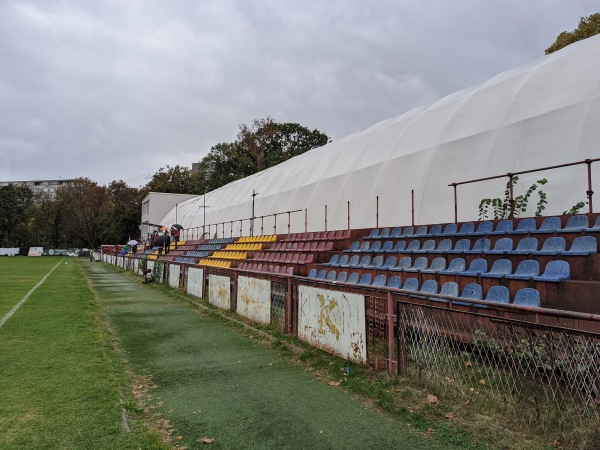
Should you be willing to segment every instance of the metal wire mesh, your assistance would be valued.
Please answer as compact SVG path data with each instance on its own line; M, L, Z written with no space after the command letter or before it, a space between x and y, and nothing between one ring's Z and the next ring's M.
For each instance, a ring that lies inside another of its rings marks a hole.
M271 284L271 325L283 332L285 331L285 302L287 287L287 283L272 281Z
M389 359L388 351L387 326L387 313L386 300L381 298L367 296L365 299L366 303L367 348L368 364L377 369L387 369L386 361Z
M481 406L488 411L497 411L505 417L518 417L518 421L543 428L558 426L570 426L582 420L597 421L600 417L600 334L575 331L558 326L542 325L525 321L495 317L407 303L397 303L397 335L399 371L405 376L412 377L427 387L448 397Z

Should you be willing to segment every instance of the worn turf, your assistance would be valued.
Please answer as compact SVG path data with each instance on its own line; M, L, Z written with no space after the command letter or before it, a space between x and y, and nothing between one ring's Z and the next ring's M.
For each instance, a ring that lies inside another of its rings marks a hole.
M122 422L122 402L127 405L132 402L130 384L123 362L115 356L111 338L103 322L93 294L86 282L80 267L72 258L66 258L5 323L0 329L0 449L36 449L41 448L92 449L165 448L157 433L149 432L144 423L131 417L131 432L126 432ZM62 258L7 258L0 260L0 304L3 312L10 311Z
M109 267L96 263L83 266L111 323L120 346L131 367L139 374L151 376L157 387L152 393L152 401L174 427L173 437L179 436L181 445L199 449L198 439L214 438L213 448L275 449L292 448L328 449L400 448L405 449L450 448L421 434L412 433L399 424L368 408L339 389L328 385L326 380L315 379L314 375L278 356L277 351L244 336L214 320L194 313L189 306L125 277Z

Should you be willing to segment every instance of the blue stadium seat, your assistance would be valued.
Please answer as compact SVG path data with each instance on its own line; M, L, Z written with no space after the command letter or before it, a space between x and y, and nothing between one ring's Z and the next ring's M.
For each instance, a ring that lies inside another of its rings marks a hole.
M490 287L486 295L485 300L490 302L503 303L509 303L510 299L509 291L507 287L498 285ZM484 308L488 306L484 305L475 305L478 307L482 307Z
M364 273L360 278L359 282L357 283L360 285L371 285L372 281L372 275L369 273Z
M326 279L326 270L322 269L323 270L319 270L316 276L316 279Z
M443 239L439 241L437 248L429 252L432 253L439 254L443 253L447 253L448 251L452 249L452 243L451 239Z
M474 232L470 233L471 236L479 236L486 235L492 233L493 229L493 225L491 221L481 221Z
M370 264L371 262L371 256L367 255L364 255L358 263L350 267L357 269L363 268L365 266Z
M558 255L566 250L566 240L562 237L551 237L545 240L541 250L534 252L535 255Z
M354 241L348 249L343 250L343 252L355 252L359 250L360 246L360 242L358 241Z
M400 238L405 239L403 238L412 237L414 234L414 227L412 226L407 226L409 227L405 227L402 233L399 237Z
M411 253L415 251L420 249L420 241L418 240L412 240L408 245L406 249L402 252L407 253Z
M541 307L540 294L537 289L529 288L524 288L517 291L517 292L513 301L513 305L518 305L534 307Z
M439 295L443 295L453 297L458 297L459 293L458 283L451 281L443 284L439 293ZM429 299L433 301L447 303L448 301L443 299L430 297Z
M491 268L489 272L485 272L481 274L482 277L497 278L501 278L511 274L512 272L512 264L511 260L507 259L499 259L494 261Z
M507 237L505 238L501 238L497 240L495 244L493 249L487 251L486 253L491 255L494 254L503 254L510 253L513 248L513 241L511 237Z
M438 292L438 284L436 280L429 279L424 281L419 291L419 293L428 294L437 294ZM422 296L420 295L415 295L415 297L420 298L427 298L427 295Z
M508 280L509 279L528 280L534 277L539 275L539 262L536 260L531 260L527 259L529 260L524 260L519 263L516 270L514 274L507 275Z
M316 278L317 274L317 269L314 268L309 271L308 278Z
M427 240L425 241L420 249L414 251L413 253L426 253L431 251L435 249L435 240L431 239L432 240Z
M360 246L358 250L355 251L359 252L367 252L370 250L371 242L367 241L364 241Z
M425 225L420 225L422 226L418 226L415 232L411 237L424 237L427 233L427 226Z
M422 270L427 268L428 262L427 257L419 257L415 259L414 264L410 267L405 269L405 272L419 272Z
M384 262L383 258L384 257L379 255L379 256L374 257L371 263L367 264L362 267L364 269L380 269Z
M553 233L558 231L561 227L560 217L546 217L542 222L539 229L535 230L530 233Z
M375 277L373 281L372 286L379 286L383 287L386 286L387 279L386 275L380 274Z
M583 256L597 253L597 242L596 237L592 236L580 236L575 238L569 250L561 253L565 256Z
M407 245L405 240L399 240L401 241L397 241L392 251L388 252L391 253L399 253L403 252L406 248L406 244Z
M586 232L600 232L600 215L598 215L594 224L592 227L586 228Z
M456 243L454 248L450 250L447 250L446 253L453 254L460 254L470 249L470 240L468 239L459 239Z
M392 241L385 241L380 251L383 253L394 253L394 242ZM404 241L400 241L398 242L402 242Z
M497 225L495 230L492 232L488 234L492 235L501 235L509 233L513 231L513 221L510 219L504 219L506 220L501 220Z
M412 291L418 291L419 287L419 282L417 278L409 278L407 279L406 279L402 288L402 289Z
M381 252L382 248L382 241L378 240L377 241L373 241L371 246L368 250L364 250L364 252L375 253Z
M371 230L369 235L365 236L363 236L363 239L375 239L379 238L379 229L377 228L375 228Z
M342 255L338 262L334 263L330 263L330 266L333 267L340 267L343 265L344 267L348 267L348 265L350 257L347 255Z
M397 264L397 260L396 256L388 256L384 263L382 267L378 268L381 270L388 270L396 266Z
M359 263L360 257L359 255L353 255L347 262L343 263L340 262L340 267L345 267L343 268L352 267Z
M472 248L472 249L463 251L466 254L479 254L484 253L490 250L491 243L489 238L480 238L478 239L477 239Z
M351 283L355 284L358 283L359 279L359 274L356 272L352 272L349 276L347 280L347 283Z
M331 281L335 281L336 279L337 274L335 270L330 270L327 275L326 280Z
M464 276L476 276L482 273L487 271L487 260L482 258L477 258L472 261L467 270L459 273L459 275Z
M388 239L390 236L390 229L388 228L383 228L380 233L379 238L380 239Z
M407 268L411 266L412 262L411 258L412 257L406 256L400 259L397 266L393 267L388 270L395 271L403 271Z
M581 232L589 227L589 220L587 216L583 215L574 215L569 217L566 224L564 228L558 230L559 233L577 232Z
M464 236L471 235L474 231L474 223L472 222L466 222L464 223L463 223L458 231L459 232L454 233L454 236Z
M401 285L401 277L397 276L391 276L387 283L387 287L391 288L400 289Z
M531 254L536 252L538 248L538 241L536 237L527 237L519 240L518 244L516 249L510 252L510 254L515 255L526 255Z
M329 262L322 264L325 266L334 266L339 263L339 255L335 254L330 258Z
M436 224L432 225L428 233L427 233L421 236L423 237L434 237L439 236L442 232L442 228L441 224Z
M450 262L447 269L439 271L439 275L451 275L458 274L461 272L466 270L466 263L464 258L453 258Z
M440 234L440 236L450 236L454 235L457 231L457 224L453 223L450 223L446 225L444 229Z
M396 227L394 228L393 228L390 234L390 238L398 238L401 236L402 232L402 231L401 227Z
M554 260L549 262L546 266L543 274L539 276L534 276L533 279L535 281L554 282L558 282L570 279L570 267L568 262L563 260Z
M507 234L513 235L522 234L528 234L536 231L536 223L534 218L524 218L517 224L517 228L513 231L511 231Z
M336 281L339 282L346 282L348 275L346 271L340 271L337 276Z
M420 271L423 273L437 273L446 268L446 260L442 257L437 257L432 260L431 265L427 268L426 268Z
M466 285L463 289L463 291L459 298L467 299L482 300L482 287L478 284L472 283ZM469 302L455 301L454 304L456 305L460 305L469 306L473 304Z

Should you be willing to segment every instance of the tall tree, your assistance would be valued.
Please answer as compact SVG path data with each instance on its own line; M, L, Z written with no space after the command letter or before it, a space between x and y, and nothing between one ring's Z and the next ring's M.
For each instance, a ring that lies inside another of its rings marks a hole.
M186 167L177 165L173 167L167 165L166 168L161 168L155 173L151 175L149 181L141 190L142 198L150 192L178 193L183 194L189 193L193 186L191 169Z
M600 34L600 13L596 13L586 17L581 17L578 26L573 31L569 32L564 31L560 33L553 44L545 50L545 54L550 54L567 46L573 43L590 37L595 35Z
M107 188L107 202L105 211L101 218L102 226L102 230L101 235L102 241L111 243L120 242L125 242L130 238L136 238L139 234L139 227L141 216L141 204L140 193L138 189L130 187L123 181L112 181Z
M29 187L12 184L7 184L9 185L0 187L0 246L8 246L19 245L27 239L25 239L29 209L32 204L33 194Z

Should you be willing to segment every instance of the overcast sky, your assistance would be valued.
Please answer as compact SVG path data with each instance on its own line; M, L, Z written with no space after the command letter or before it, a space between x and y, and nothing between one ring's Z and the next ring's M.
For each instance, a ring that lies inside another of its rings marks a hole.
M280 122L294 122L325 133L335 140L488 79L497 74L543 57L544 51L561 31L572 31L581 17L600 11L600 2L588 0L259 0L58 0L20 1L0 0L0 181L88 177L104 185L120 178L132 186L144 185L151 174L168 165L191 166L219 142L233 142L240 124L269 116Z

